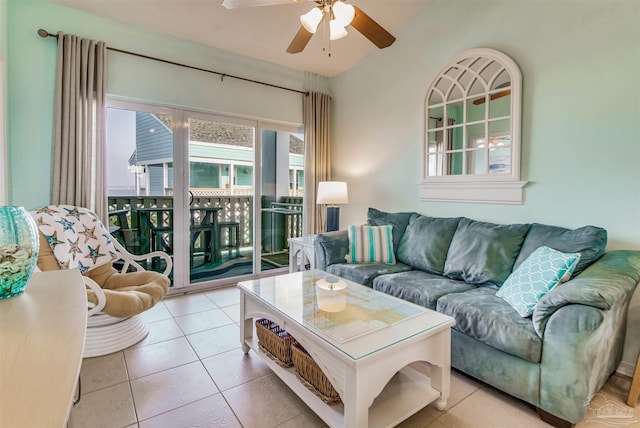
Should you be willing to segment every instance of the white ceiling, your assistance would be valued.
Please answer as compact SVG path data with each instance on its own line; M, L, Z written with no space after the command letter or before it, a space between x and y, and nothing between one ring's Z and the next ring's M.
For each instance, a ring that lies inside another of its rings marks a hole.
M327 36L319 29L301 54L287 54L286 49L300 27L299 16L307 12L314 6L314 2L281 5L244 8L229 10L221 6L222 0L49 0L49 1L149 30L152 30L300 70L309 71L331 77L346 71L376 47L352 27L347 27L349 35L330 44L331 57L328 56L329 44ZM397 30L427 4L429 0L348 0L355 5L398 38ZM394 45L385 49L394 49ZM52 29L56 31L65 29Z

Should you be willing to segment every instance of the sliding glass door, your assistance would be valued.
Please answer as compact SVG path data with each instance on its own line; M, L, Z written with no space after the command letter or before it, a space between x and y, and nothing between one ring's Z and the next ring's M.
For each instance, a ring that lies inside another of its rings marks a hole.
M288 239L302 236L302 202L304 182L304 142L302 133L291 132L290 128L277 126L272 124L261 128L261 165L260 210L262 215L261 224L261 270L268 270L289 267L289 250Z
M190 246L190 282L194 283L254 274L253 228L254 224L254 170L257 140L256 135L257 123L253 121L188 112L189 203L191 227Z
M296 127L191 111L112 101L108 113L107 145L108 157L107 177L111 227L115 236L132 252L139 254L157 249L169 253L174 260L173 287L178 288L198 284L231 282L230 278L259 275L263 271L278 272L288 270L288 239L302 234L302 189L304 185L304 145L302 131Z
M171 190L174 186L174 135L175 113L172 109L156 108L152 110L141 106L137 109L129 108L107 108L107 172L106 177L109 208L109 227L112 235L132 254L144 254L158 250L173 254L174 244L173 240L175 219L173 196ZM162 271L164 266L151 265L146 268Z

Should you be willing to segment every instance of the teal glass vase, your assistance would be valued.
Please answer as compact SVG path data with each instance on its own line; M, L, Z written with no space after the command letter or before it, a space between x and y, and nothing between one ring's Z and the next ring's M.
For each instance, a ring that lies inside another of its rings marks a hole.
M0 206L0 300L22 294L36 266L39 246L38 231L35 221L24 207L8 206Z

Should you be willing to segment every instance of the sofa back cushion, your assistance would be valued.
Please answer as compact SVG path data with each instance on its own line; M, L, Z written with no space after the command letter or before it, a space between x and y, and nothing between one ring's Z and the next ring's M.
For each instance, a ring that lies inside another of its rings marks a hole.
M591 226L586 226L573 230L560 227L534 223L530 225L530 229L523 243L520 253L516 259L514 269L518 267L538 248L542 246L546 246L564 253L581 253L580 260L573 273L573 276L577 275L602 256L605 252L607 241L607 231L602 228Z
M393 245L394 252L397 254L398 246L401 239L409 222L410 218L414 213L410 212L403 212L391 213L378 210L374 208L369 208L367 215L368 225L373 226L392 225Z
M450 244L459 222L461 218L439 218L423 216L415 213L410 219L405 231L398 246L397 257L399 261L416 269L431 273L442 274L444 269L445 261Z
M505 281L512 271L516 259L520 251L526 234L529 228L528 224L499 225L491 223L474 221L463 217L459 223L448 251L443 274L453 279L459 279L472 284L478 284L491 283L499 286Z

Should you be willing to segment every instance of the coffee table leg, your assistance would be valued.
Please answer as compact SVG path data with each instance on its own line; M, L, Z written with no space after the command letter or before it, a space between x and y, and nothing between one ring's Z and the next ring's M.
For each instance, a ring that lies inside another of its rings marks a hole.
M358 375L352 370L347 370L346 376L344 404L344 427L368 427L368 421L369 403L367 403L368 391L363 390L363 385L358 384Z
M431 368L431 386L440 392L440 398L436 399L435 404L436 408L441 411L445 410L449 394L450 380L450 368L432 365Z
M451 359L450 330L446 330L438 334L432 341L432 346L441 351L434 361L428 361L432 364L431 369L431 383L432 387L440 392L440 397L434 402L437 409L442 411L446 408L447 402L450 392L450 371L451 373L450 363Z

